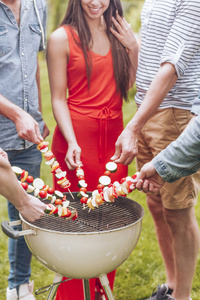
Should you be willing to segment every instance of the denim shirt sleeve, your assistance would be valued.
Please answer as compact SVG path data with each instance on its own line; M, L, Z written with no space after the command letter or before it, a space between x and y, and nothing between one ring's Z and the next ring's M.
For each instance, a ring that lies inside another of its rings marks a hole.
M178 139L173 142L164 150L159 153L152 161L153 164L156 170L163 179L168 182L173 182L185 176L191 175L196 172L200 169L200 115L195 118L195 119L184 131L179 137Z

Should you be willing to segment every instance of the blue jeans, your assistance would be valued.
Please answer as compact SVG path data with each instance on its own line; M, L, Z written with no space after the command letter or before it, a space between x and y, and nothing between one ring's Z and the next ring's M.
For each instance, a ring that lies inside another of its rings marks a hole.
M28 283L31 274L31 270L30 266L31 260L32 255L27 245L23 236L18 239L9 239L9 244L8 251L10 266L10 271L8 279L9 289L17 288L18 289L21 284ZM40 167L42 158L40 152L36 148L36 144L27 149L23 150L17 150L7 151L8 157L10 162L12 166L17 166L21 168L26 170L31 175L35 178L40 176ZM10 221L19 220L19 212L15 209L14 205L8 202L8 213ZM21 230L21 225L13 227L16 230Z

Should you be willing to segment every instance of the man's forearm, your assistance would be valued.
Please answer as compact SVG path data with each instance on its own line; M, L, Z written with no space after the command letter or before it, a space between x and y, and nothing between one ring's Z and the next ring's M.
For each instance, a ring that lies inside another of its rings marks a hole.
M9 162L0 156L0 194L2 195L9 200L12 204L16 206L17 205L23 204L23 197L27 196L25 192L18 182L16 176L12 170ZM12 185L12 189L11 187Z

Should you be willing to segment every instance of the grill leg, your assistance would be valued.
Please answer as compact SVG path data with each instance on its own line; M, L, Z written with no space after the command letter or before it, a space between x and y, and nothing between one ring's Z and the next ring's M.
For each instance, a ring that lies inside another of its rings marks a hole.
M59 284L57 284L53 286L52 287L48 295L46 300L53 300L56 294ZM63 276L58 274L55 274L55 279L54 277L53 283L57 283L61 281L62 281Z
M83 279L83 283L84 295L84 300L90 300L91 299L90 295L89 280L87 279Z
M101 284L103 287L105 292L108 299L109 300L114 300L114 297L111 289L109 283L109 281L106 274L103 274L99 276L99 281L100 279Z

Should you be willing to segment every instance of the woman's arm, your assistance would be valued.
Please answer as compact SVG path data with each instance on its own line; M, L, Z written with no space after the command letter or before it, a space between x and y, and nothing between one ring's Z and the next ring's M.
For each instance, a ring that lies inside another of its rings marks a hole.
M120 17L118 13L117 16L117 20L113 17L112 19L114 24L118 31L119 32L115 31L112 27L110 30L113 34L121 43L127 50L130 60L130 74L129 72L130 78L129 83L129 87L130 89L133 85L135 81L136 77L136 73L138 65L138 55L139 47L135 36L131 28L130 23L129 25L125 19L125 18Z
M68 150L66 156L66 163L68 168L72 170L80 165L80 158L81 150L77 142L73 128L69 111L66 98L67 88L67 64L69 56L69 48L68 39L66 34L63 28L60 28L51 34L48 44L47 49L47 62L49 78L52 104L54 116L59 128L68 144Z

